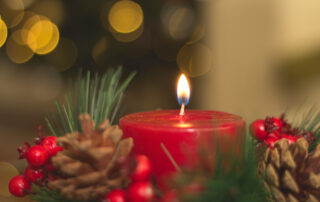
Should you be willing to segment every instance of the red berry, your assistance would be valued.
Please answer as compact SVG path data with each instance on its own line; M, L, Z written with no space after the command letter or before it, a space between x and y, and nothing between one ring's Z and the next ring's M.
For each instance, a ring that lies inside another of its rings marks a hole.
M283 126L282 120L276 117L272 117L273 123L273 125L277 128L275 129L280 131L282 128L282 124Z
M281 134L277 131L274 131L270 133L266 136L268 137L281 138Z
M287 139L289 144L295 143L298 138L294 136L286 134L282 135L281 138L283 138Z
M25 142L23 143L25 144L17 148L17 150L19 153L19 159L21 159L25 158L26 154L27 151L30 147L29 143Z
M52 172L56 170L56 169L52 163L51 161L48 161L45 165L44 167L47 172Z
M148 181L150 180L151 172L151 163L148 158L147 156L143 155L136 155L135 158L136 162L136 166L134 170L131 174L131 179L133 182L144 181Z
M255 121L251 124L251 126L250 127L252 135L258 140L260 140L260 141L265 139L267 135L267 133L265 129L264 122L264 120L260 119Z
M179 202L179 199L178 198L175 190L171 190L169 191L167 191L163 196L162 195L161 202Z
M47 150L43 147L38 145L33 145L35 146L30 147L27 152L26 154L26 158L29 164L34 167L40 167L44 165L48 160L48 154Z
M131 184L128 189L128 198L130 202L148 202L152 200L154 196L154 191L152 186L151 183L147 182L138 182Z
M26 195L30 190L30 185L24 177L23 175L17 175L10 180L9 185L9 189L10 193L17 197L22 197Z
M47 151L49 155L49 156L53 156L57 154L57 152L62 151L62 147L57 145L56 142L56 137L54 136L47 136L49 137L45 137L42 141L41 144Z
M270 147L270 149L273 149L275 142L276 142L281 139L278 137L268 137L264 140L266 144L267 143Z
M24 172L25 179L30 183L38 182L42 182L44 179L45 175L45 171L41 168L33 168L29 165L30 166L27 166Z
M125 192L124 191L119 189L114 189L116 190L113 190L107 194L104 198L102 198L101 202L125 202L126 200Z

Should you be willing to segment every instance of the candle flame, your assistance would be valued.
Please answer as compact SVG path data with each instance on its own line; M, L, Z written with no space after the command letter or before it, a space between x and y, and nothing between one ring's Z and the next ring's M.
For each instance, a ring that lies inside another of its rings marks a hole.
M188 81L185 75L183 74L182 74L179 79L177 89L177 96L179 104L184 107L184 105L187 105L189 101L190 97L190 89Z

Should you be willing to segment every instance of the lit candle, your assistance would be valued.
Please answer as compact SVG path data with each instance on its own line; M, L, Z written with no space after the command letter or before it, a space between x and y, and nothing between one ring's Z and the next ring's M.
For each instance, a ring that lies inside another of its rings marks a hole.
M124 133L124 137L133 137L134 143L133 152L148 156L153 166L153 171L158 181L162 177L176 171L182 166L194 166L197 162L197 148L202 145L208 143L208 139L214 137L218 144L209 145L213 148L218 145L224 150L234 149L237 145L241 144L245 128L245 122L241 117L223 112L204 110L185 110L185 106L188 104L190 97L190 89L188 81L184 74L180 76L177 87L177 93L178 101L181 106L181 110L160 110L130 114L120 119L120 125Z
M183 74L182 74L179 79L177 87L177 95L178 101L181 106L180 113L180 115L184 115L185 106L188 104L190 97L190 89L186 76Z

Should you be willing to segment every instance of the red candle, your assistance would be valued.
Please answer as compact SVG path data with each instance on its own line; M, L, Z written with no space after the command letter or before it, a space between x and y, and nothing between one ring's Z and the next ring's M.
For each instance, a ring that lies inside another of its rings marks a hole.
M189 97L182 96L190 96L190 91L188 85L180 79L179 84L187 85L188 89L182 88L178 84L178 97L181 104L181 110L162 110L146 112L142 112L128 115L120 119L120 125L124 133L124 137L133 137L134 143L133 152L148 156L153 166L153 172L158 179L175 171L182 166L194 166L197 162L197 149L207 143L209 139L218 141L209 146L213 148L218 145L223 150L230 150L234 148L238 148L242 141L245 128L245 123L242 118L231 114L216 111L188 110L184 111L184 106L188 103Z

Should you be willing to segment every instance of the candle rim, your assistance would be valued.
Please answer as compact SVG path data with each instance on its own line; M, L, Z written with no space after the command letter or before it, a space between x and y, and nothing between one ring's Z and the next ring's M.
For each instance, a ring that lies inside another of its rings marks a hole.
M241 125L245 125L245 121L242 117L228 113L220 111L210 110L186 110L186 114L179 120L179 110L156 110L154 111L147 111L129 114L125 116L120 119L120 125L133 126L136 128L148 128L151 130L155 129L156 130L162 130L166 131L169 127L171 131L172 130L191 130L195 129L200 130L209 130L216 129L222 126L228 126L235 125L233 126ZM148 121L144 121L139 119L139 115L153 115L157 112L170 113L176 113L176 120L166 121L160 119L157 124L156 119L152 119ZM225 120L220 117L215 120L214 117L212 119L198 120L189 120L185 118L191 113L195 113L197 112L205 113L210 116L211 115L221 115L225 116ZM178 124L190 124L190 126L183 126Z

